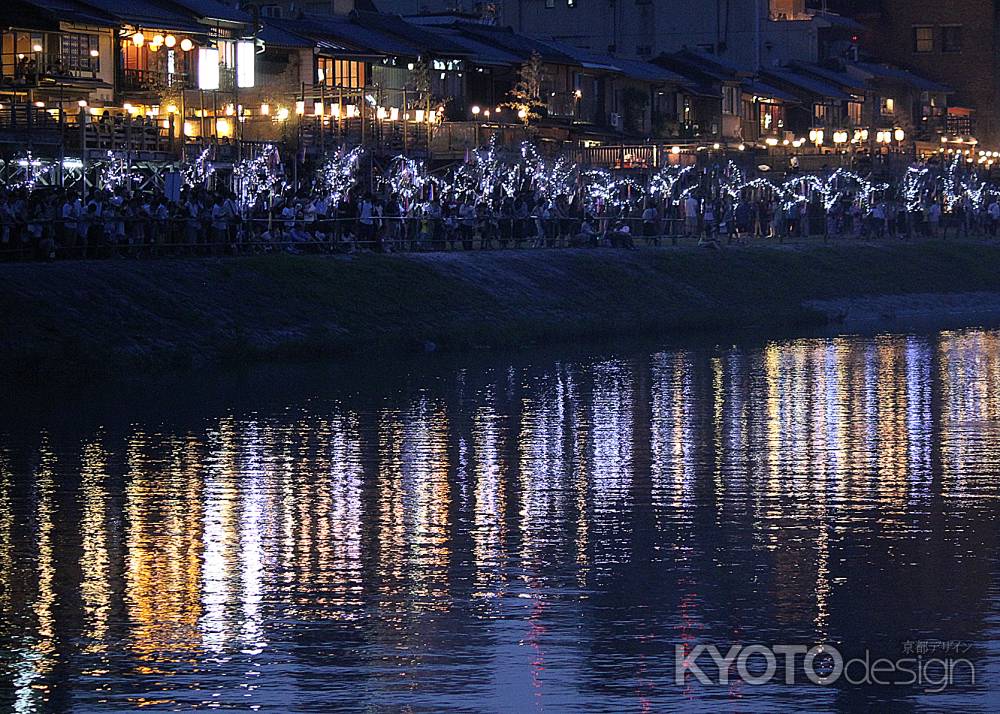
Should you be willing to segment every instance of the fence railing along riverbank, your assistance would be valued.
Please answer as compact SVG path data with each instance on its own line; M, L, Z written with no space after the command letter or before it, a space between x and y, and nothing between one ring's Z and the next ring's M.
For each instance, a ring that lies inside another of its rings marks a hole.
M682 217L666 217L651 221L638 217L598 218L590 222L575 218L501 216L490 218L486 225L450 224L443 220L414 217L382 217L367 224L356 219L323 218L311 221L276 217L241 219L222 226L178 217L163 219L112 218L106 221L56 220L0 222L0 260L11 261L240 255L277 253L434 252L582 248L697 245L718 248L727 245L773 244L799 240L861 240L935 238L985 238L998 236L997 222L969 221L950 215L939 225L907 216L903 221L841 220L810 216L780 226L754 221L749 226L737 227L730 223L688 222Z

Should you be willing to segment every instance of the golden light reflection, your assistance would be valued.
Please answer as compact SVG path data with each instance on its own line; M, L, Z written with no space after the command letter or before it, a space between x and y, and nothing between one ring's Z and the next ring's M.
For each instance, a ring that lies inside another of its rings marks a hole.
M938 335L790 340L753 347L662 352L647 360L610 359L509 371L507 382L469 389L464 377L371 402L324 402L259 416L213 416L191 426L123 427L112 437L99 428L74 437L32 433L28 445L0 444L0 611L13 613L0 629L8 644L13 706L21 712L42 709L78 661L83 675L114 675L88 685L100 696L138 674L165 688L214 686L253 659L294 652L305 629L344 639L344 650L377 663L364 686L417 694L435 675L434 657L459 643L475 653L470 665L501 675L501 660L540 692L548 686L551 665L573 655L589 666L607 631L653 648L657 636L631 629L614 608L639 604L651 630L666 621L688 643L720 625L712 609L722 602L756 625L834 638L844 626L844 580L860 569L903 567L924 537L945 553L964 534L962 519L942 527L938 514L988 512L998 500L1000 437L1000 335L970 329ZM464 640L484 622L498 622L479 643ZM559 640L561 626L574 627L569 643ZM974 538L993 537L983 519ZM179 704L182 698L165 692L160 702ZM600 641L575 642L580 631Z
M111 556L109 549L112 535L110 523L112 516L109 510L109 497L107 480L108 455L99 442L91 442L84 445L81 467L81 487L82 511L80 527L82 543L81 570L82 574L81 591L84 613L83 633L89 642L85 645L85 652L92 653L104 651L108 637L110 613L114 603L109 585L111 574Z
M198 627L203 611L202 555L204 515L201 466L206 454L194 436L160 438L140 432L131 435L126 445L125 528L125 604L130 626L131 644L134 654L140 659L155 660L159 652L193 650L201 643Z

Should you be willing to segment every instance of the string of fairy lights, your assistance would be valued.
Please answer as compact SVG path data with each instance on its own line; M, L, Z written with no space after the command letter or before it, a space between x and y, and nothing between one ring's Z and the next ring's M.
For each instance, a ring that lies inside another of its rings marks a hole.
M466 201L485 204L499 212L507 200L532 192L537 200L577 202L587 211L596 214L629 212L650 201L665 206L678 204L693 194L708 199L726 199L735 207L744 202L765 198L785 208L818 200L827 211L842 201L855 202L865 211L882 199L900 199L911 212L930 202L940 202L945 213L959 206L981 209L1000 194L1000 189L987 180L981 170L958 154L940 166L912 165L896 186L841 168L828 175L797 174L779 182L766 177L747 178L734 162L703 166L668 165L641 180L632 172L584 167L563 156L544 157L527 141L516 150L500 149L494 143L469 153L466 161L444 173L433 173L424 161L401 155L391 161L379 179L385 192L397 196L404 211L433 202ZM296 190L296 181L286 174L277 145L266 145L233 165L232 188L240 206L246 210L265 191L275 195ZM336 203L349 195L360 183L363 148L344 149L324 160L309 183L310 192ZM138 184L138 176L127 159L110 153L98 166L100 186L116 190ZM183 168L183 183L189 188L207 185L214 171L207 148ZM18 161L23 180L8 184L13 188L34 191L44 170L40 161L29 153Z
M695 193L707 198L727 198L735 205L762 197L775 200L783 209L818 199L827 212L840 201L856 201L862 210L868 210L880 200L901 197L909 210L917 210L923 203L941 200L946 213L962 201L975 208L984 208L989 197L1000 196L1000 191L991 185L975 170L956 158L938 172L926 166L909 167L899 187L841 168L828 175L798 174L779 182L763 177L746 179L742 170L733 162L715 166L665 166L643 182L625 172L581 167L562 157L551 159L541 157L534 147L525 143L519 154L498 151L493 145L471 153L467 161L447 175L433 175L421 161L399 156L391 163L385 180L388 191L400 197L406 209L415 203L459 199L483 202L497 210L505 199L528 190L547 200L579 199L586 210L593 212L630 211L648 200L667 205L675 204Z

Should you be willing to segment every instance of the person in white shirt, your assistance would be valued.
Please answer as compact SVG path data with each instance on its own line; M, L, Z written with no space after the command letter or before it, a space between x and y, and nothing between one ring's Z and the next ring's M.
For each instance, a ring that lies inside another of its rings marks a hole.
M690 193L684 202L685 230L685 234L690 237L696 235L698 231L700 203L697 197Z

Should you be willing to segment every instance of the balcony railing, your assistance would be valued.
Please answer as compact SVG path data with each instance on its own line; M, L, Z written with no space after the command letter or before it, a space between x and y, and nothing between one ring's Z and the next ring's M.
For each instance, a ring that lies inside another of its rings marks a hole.
M23 56L14 66L12 76L7 81L13 80L15 84L30 85L36 85L45 79L61 79L72 78L97 79L99 71L99 58L73 56L54 53L47 53L39 52Z
M56 77L67 77L96 79L99 71L99 58L72 56L57 54L42 54L40 58L42 75Z
M169 88L184 89L191 88L189 77L185 74L179 73L169 74L161 71L124 68L119 75L119 85L121 90L137 92L144 91L156 91Z

